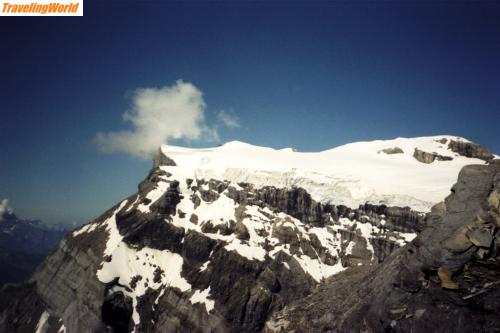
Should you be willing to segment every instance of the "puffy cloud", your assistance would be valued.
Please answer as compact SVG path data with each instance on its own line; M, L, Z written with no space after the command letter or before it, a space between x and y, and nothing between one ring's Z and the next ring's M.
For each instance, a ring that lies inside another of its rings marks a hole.
M122 152L143 158L148 158L155 153L160 145L176 139L195 140L203 138L218 141L217 129L208 127L205 122L204 113L206 105L203 98L203 93L192 84L179 80L173 85L160 88L142 88L135 90L132 96L132 109L123 114L123 119L132 124L132 130L103 133L98 133L94 140L100 150L105 153Z
M237 128L241 127L238 117L232 113L229 113L223 110L222 110L218 113L217 117L220 122L225 126L229 128Z
M9 200L7 199L2 199L0 202L0 221L3 221L3 217L4 213L12 214L13 213L13 209L9 206Z

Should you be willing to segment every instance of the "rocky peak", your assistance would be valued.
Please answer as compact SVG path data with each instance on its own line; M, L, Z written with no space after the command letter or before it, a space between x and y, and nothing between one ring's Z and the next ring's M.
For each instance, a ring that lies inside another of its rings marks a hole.
M435 160L440 161L449 161L453 160L453 157L448 156L444 156L433 152L433 153L426 152L415 147L413 157L420 162L427 164L429 164L435 161Z
M176 166L176 162L164 154L160 146L153 160L153 169L163 166Z

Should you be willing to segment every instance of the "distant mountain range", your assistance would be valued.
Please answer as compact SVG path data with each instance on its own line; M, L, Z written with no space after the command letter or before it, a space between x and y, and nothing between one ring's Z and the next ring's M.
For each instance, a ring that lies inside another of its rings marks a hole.
M298 152L290 148L278 150L233 141L215 148L195 149L170 146L160 147L149 175L138 185L138 192L118 203L98 218L68 234L53 253L49 255L25 284L4 286L0 292L0 331L11 332L274 332L468 332L499 331L500 203L500 163L496 156L482 146L456 136L437 136L354 143L317 153Z
M0 284L11 282L20 282L29 277L48 254L56 249L60 240L63 238L67 230L53 228L46 225L42 222L37 220L21 220L11 211L5 209L0 217Z

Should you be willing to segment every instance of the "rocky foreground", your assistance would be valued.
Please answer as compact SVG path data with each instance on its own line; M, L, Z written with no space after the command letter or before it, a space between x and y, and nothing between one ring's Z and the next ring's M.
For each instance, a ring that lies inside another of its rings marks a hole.
M292 303L273 315L266 325L265 332L500 332L500 243L500 164L498 160L489 165L464 166L450 196L442 203L436 205L426 217L426 227L419 236L407 245L397 250L380 265L366 266L347 270L329 279L319 286L308 296Z

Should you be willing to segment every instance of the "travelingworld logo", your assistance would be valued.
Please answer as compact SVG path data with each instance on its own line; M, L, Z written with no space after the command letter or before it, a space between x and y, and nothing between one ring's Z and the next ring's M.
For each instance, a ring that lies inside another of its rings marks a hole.
M69 0L58 2L51 0L38 0L34 1L26 0L0 0L0 16L83 16L83 0Z

